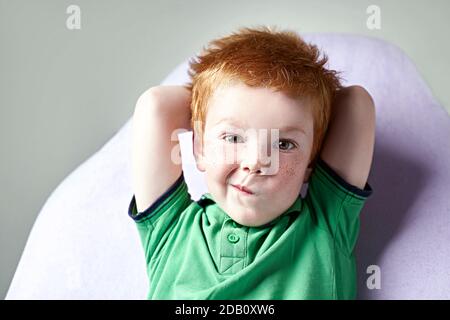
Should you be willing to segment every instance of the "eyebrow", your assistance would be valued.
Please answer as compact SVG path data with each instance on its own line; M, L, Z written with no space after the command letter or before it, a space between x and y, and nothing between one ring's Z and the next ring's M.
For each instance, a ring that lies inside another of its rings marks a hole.
M284 126L280 128L279 127L280 132L286 133L289 132L296 131L300 132L304 135L306 136L307 135L303 128L295 126ZM231 124L236 124L240 126L243 126L243 124L240 120L232 118L224 118L215 123L217 125L224 122L227 122Z
M236 124L242 126L243 124L242 122L236 119L232 118L224 118L215 123L215 125L217 125L223 122L227 122L231 124Z
M302 133L306 136L306 133L302 128L294 126L287 126L280 128L280 130L281 132L285 132L298 131Z

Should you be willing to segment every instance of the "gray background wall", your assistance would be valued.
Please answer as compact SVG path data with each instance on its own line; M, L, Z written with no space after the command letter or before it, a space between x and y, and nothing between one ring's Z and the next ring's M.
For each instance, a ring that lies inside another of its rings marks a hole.
M324 32L355 33L384 39L401 47L415 63L437 98L450 114L450 93L448 85L450 46L447 33L450 28L450 2L446 0L407 0L277 1L254 0L250 1L176 0L140 1L96 0L48 1L0 0L0 182L0 297L4 298L37 214L50 194L67 175L111 138L132 115L136 99L147 88L158 84L176 65L197 52L211 39L234 31L237 27L259 24L275 25L303 32ZM70 30L66 27L67 7L76 3L81 9L81 30ZM367 17L366 8L373 4L381 8L381 30L369 30L366 25Z

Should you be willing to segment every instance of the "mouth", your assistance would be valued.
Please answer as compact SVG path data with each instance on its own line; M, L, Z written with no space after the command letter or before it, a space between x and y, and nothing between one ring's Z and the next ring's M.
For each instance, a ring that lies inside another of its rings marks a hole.
M248 195L252 195L255 193L253 192L249 189L243 186L239 185L235 185L231 184L231 186L235 188L235 189L239 191L243 194Z

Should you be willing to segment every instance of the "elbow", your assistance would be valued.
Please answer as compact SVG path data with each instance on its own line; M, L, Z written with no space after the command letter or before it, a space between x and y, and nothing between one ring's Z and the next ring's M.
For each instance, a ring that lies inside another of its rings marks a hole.
M356 108L356 112L360 120L366 122L367 125L373 124L375 127L376 115L376 110L374 100L368 91L364 87L357 85L349 87L350 92L349 95L351 97L350 101L352 101L351 106L352 104L355 110Z

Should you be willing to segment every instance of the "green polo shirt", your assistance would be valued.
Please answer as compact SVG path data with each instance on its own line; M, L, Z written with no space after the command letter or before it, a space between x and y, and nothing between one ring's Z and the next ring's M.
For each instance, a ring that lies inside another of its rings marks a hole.
M349 184L336 174L323 160L319 159L310 177L307 193L303 199L300 195L287 211L268 224L258 227L249 227L237 224L216 204L211 194L206 193L197 201L192 200L182 173L175 183L145 211L137 213L134 195L128 209L128 214L135 221L144 250L149 286L148 299L341 299L356 299L356 270L354 250L359 231L359 215L367 198L373 193L368 182L363 190Z

